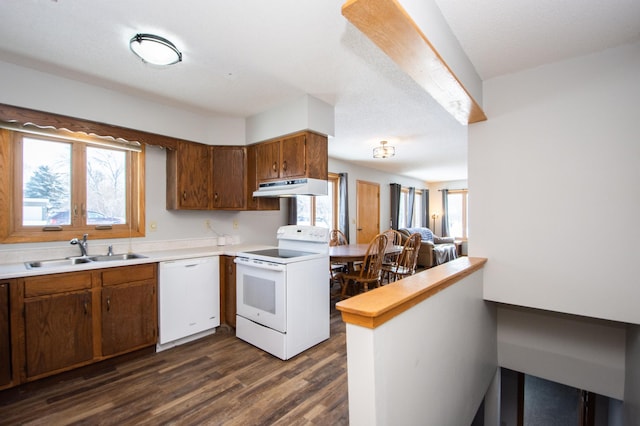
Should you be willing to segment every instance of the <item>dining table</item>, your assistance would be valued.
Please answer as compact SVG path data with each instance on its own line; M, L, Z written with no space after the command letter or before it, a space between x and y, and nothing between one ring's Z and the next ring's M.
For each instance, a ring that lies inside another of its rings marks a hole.
M370 243L358 243L354 244L350 244L333 246L329 246L329 255L331 264L338 263L342 263L346 264L350 272L352 272L354 263L363 261ZM398 255L402 250L402 245L390 245L385 249L385 254L390 255Z

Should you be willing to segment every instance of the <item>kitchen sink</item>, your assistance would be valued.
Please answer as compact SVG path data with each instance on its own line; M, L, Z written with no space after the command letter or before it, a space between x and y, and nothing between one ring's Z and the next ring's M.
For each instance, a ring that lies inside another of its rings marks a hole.
M26 269L38 268L61 267L88 263L92 260L88 258L83 258L72 258L58 259L37 261L29 262L25 262Z
M82 257L73 257L62 259L57 259L37 261L25 262L26 269L49 268L70 266L95 262L116 261L129 260L135 259L146 258L146 256L134 253L128 253L124 254L105 255Z
M130 260L135 259L146 258L147 257L139 254L131 253L124 254L105 255L95 256L90 256L89 259L96 262L110 261L125 260Z

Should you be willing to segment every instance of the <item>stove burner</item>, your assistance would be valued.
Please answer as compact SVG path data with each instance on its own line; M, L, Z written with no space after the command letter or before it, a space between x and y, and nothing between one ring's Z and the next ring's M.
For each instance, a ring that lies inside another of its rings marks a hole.
M315 253L310 252L306 252L294 250L274 248L272 249L268 249L251 251L245 252L248 254L284 259L299 257L303 256L314 255Z

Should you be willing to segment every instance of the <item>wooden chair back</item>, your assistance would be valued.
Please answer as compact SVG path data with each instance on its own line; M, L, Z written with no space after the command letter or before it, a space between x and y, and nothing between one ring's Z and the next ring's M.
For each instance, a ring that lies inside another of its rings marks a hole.
M360 275L361 280L379 280L381 274L382 264L387 243L387 236L384 234L377 234L371 241L364 258Z
M348 241L344 233L338 229L334 229L330 231L329 245L332 246L347 245Z
M419 250L421 246L421 234L417 233L414 233L406 240L401 253L398 259L398 266L397 271L398 275L406 276L414 274L416 269Z
M382 271L382 264L388 237L384 234L377 234L370 242L364 257L360 270L355 274L346 274L342 276L343 283L342 290L342 297L344 298L346 294L347 288L350 284L357 286L361 283L365 292L371 288L380 286Z

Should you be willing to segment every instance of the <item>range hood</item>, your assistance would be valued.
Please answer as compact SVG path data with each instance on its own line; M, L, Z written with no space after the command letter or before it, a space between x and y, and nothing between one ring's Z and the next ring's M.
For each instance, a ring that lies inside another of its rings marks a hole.
M260 183L258 190L253 193L253 197L289 197L299 195L328 195L328 182L325 180L310 178L302 178L300 179L283 180Z

